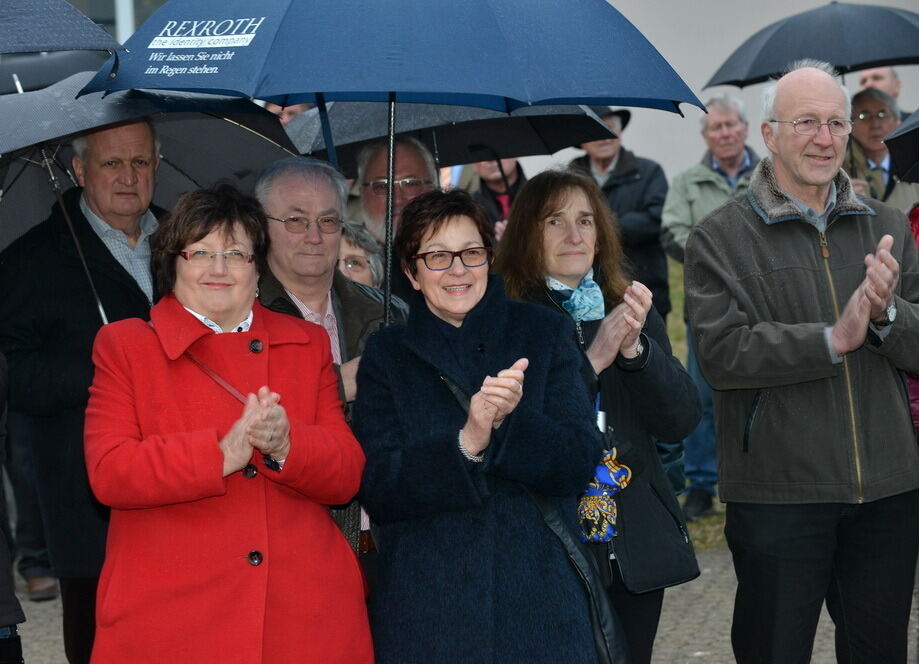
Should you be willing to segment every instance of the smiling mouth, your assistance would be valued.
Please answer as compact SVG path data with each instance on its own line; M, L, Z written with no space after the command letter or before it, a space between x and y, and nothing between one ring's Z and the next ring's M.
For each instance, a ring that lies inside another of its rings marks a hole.
M466 291L471 288L471 284L461 284L463 285L447 286L442 287L449 293L462 293Z

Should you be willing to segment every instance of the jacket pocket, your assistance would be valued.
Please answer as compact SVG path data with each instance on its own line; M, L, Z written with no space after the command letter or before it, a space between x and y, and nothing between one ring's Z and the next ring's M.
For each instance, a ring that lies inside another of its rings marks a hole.
M753 399L745 425L744 430L742 446L742 451L746 454L749 450L749 445L750 439L757 415L763 396L763 389L758 389L755 394Z

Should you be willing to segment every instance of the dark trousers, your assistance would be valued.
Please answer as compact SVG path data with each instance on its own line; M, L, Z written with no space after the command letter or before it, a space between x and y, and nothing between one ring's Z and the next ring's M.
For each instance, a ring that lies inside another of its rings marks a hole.
M13 491L16 509L15 532L12 541L14 545L14 557L18 557L18 570L21 576L26 579L45 576L53 576L45 538L43 521L38 498L37 481L32 446L35 434L29 417L14 411L9 411L7 424L8 436L5 466Z
M65 653L69 664L89 664L95 633L95 612L98 577L89 578L59 578L60 585L63 615L63 634Z
M919 490L863 504L814 504L780 505L727 503L725 534L732 553L738 584L732 627L732 645L738 664L809 663L821 608L824 601L836 627L836 660L848 664L906 663L909 616L919 540L915 517L919 510Z
M615 561L612 561L612 579L608 589L609 597L623 628L631 657L630 664L650 664L655 639L661 612L664 595L664 589L640 594L632 593L626 589L621 577L619 568Z

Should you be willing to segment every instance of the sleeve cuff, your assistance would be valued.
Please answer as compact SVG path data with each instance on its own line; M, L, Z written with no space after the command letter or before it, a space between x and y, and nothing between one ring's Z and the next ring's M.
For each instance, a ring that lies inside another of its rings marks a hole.
M841 364L843 361L843 357L837 354L834 349L831 340L832 326L828 326L824 328L824 338L829 357L832 364Z

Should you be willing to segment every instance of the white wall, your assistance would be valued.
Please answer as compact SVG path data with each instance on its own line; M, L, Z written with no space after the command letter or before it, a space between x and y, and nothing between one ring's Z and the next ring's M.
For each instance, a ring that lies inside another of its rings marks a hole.
M823 0L614 0L612 4L644 34L704 103L709 97L726 92L741 97L747 105L750 124L750 144L762 155L765 151L760 132L759 96L763 83L742 89L725 86L701 89L728 56L748 37L776 20L827 4ZM704 148L699 131L700 110L685 103L682 107L685 117L650 109L632 109L632 121L623 136L624 146L640 155L660 162L669 178L699 159ZM896 68L903 84L899 102L906 111L919 109L919 64ZM520 160L526 172L532 174L553 164L565 164L581 152L572 148L550 157L531 157ZM914 12L919 10L916 0L857 0L862 3L900 7ZM857 72L845 77L851 92L858 88ZM610 47L610 66L615 66L615 46ZM866 32L865 38L883 38Z

